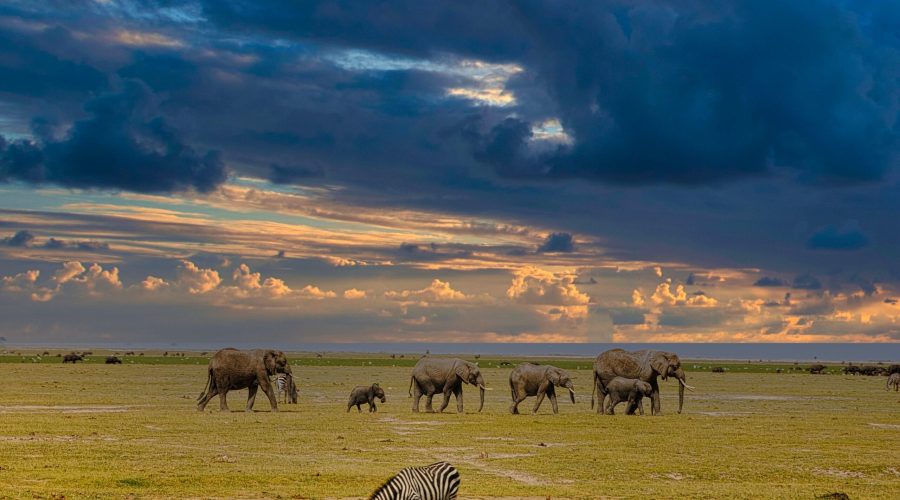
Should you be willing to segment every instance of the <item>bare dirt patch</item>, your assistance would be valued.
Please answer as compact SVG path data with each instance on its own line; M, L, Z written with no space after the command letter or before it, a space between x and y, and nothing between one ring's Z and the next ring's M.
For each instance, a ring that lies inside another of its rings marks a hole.
M821 475L842 478L861 478L866 477L864 473L856 471L848 471L839 469L829 468L827 469L815 468L811 471L817 475Z

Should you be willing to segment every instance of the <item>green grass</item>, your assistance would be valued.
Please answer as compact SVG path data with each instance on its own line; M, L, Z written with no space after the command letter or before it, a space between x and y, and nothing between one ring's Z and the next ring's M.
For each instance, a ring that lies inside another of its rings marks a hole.
M362 497L401 467L447 459L461 471L461 498L513 497L554 498L641 497L664 498L809 498L838 490L856 498L900 498L900 394L884 390L885 377L817 376L799 373L774 374L775 364L686 362L690 382L698 390L687 395L684 414L676 415L676 384L664 383L663 417L597 416L590 411L590 369L590 360L553 360L572 370L580 397L576 405L560 400L560 415L552 415L547 401L538 415L508 415L508 368L494 368L501 361L517 362L521 359L480 359L490 391L482 413L477 414L477 391L465 387L466 414L412 414L407 393L411 360L344 355L338 358L297 355L294 368L300 383L300 405L281 405L281 413L270 413L264 396L257 397L256 412L242 413L247 391L233 391L228 399L233 413L219 413L217 398L203 414L195 410L195 400L205 384L205 358L146 355L120 366L103 365L105 355L96 351L86 364L62 365L58 358L22 363L19 356L1 358L0 366L0 496L90 498L242 497L327 498ZM376 414L345 412L346 399L352 386L379 381L389 397ZM711 365L730 368L724 375L706 372ZM531 409L531 397L520 407Z

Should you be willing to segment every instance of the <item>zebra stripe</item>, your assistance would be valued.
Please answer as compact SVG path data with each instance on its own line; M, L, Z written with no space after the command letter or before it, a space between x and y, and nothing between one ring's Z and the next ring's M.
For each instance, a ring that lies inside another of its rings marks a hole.
M389 479L370 496L370 500L451 500L456 499L460 481L458 472L455 467L446 462L438 462L427 466L403 468L398 474Z

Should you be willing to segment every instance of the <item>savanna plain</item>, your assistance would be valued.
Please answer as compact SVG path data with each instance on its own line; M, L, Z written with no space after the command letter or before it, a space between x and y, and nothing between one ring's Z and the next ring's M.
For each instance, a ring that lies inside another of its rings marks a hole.
M661 381L663 416L596 415L591 409L591 359L530 360L550 363L571 371L579 395L575 406L561 396L559 414L553 416L549 401L532 417L533 397L521 404L523 415L509 415L509 371L524 358L478 359L489 388L482 413L477 413L477 389L464 385L465 414L456 414L453 400L444 414L411 413L407 392L414 358L392 359L386 354L317 356L307 353L289 354L300 391L299 405L280 404L278 413L271 412L265 395L258 395L254 412L243 412L247 390L229 393L230 412L220 412L215 398L204 412L197 412L195 400L205 385L207 356L126 356L122 365L105 365L99 351L85 363L64 365L55 354L39 357L30 352L0 359L0 497L27 498L363 498L402 467L446 460L457 467L461 476L460 498L810 498L840 491L852 498L900 498L900 393L885 390L886 377L844 376L835 365L822 375L810 375L788 364L683 362L694 391L686 394L683 414L677 414L677 384ZM376 413L345 411L351 387L379 382L388 396ZM726 373L710 373L711 366L724 366Z

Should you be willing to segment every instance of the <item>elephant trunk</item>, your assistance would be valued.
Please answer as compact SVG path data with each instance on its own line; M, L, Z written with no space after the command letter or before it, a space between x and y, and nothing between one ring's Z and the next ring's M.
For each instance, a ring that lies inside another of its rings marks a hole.
M570 398L572 403L575 404L576 402L576 396L573 384L570 381L566 386L570 394Z
M692 390L694 388L685 383L686 377L683 369L679 368L676 372L675 375L679 383L679 403L678 414L682 413L684 397L684 391L687 387L688 390Z
M480 373L476 379L476 384L479 389L480 393L480 403L478 411L481 412L484 404L485 391L486 389L484 384L484 380Z

